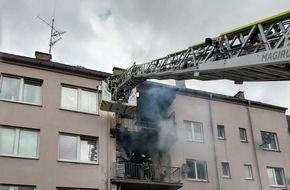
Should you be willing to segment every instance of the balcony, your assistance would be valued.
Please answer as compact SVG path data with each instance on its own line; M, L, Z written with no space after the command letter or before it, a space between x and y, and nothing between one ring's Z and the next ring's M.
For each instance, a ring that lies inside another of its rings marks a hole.
M145 190L146 189L155 189L162 190L169 189L176 190L182 187L180 169L181 168L175 167L170 167L158 166L139 164L135 163L123 162L114 163L113 177L111 178L112 183L117 183L118 187L122 190L131 189Z

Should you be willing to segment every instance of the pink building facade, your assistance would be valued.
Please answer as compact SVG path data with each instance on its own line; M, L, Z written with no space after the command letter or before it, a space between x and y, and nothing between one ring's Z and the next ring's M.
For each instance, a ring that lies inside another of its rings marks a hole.
M290 188L290 140L285 112L285 108L244 99L240 94L229 96L148 82L140 85L137 111L135 115L120 115L99 110L100 97L99 84L111 74L53 62L45 60L1 53L0 59L0 190L36 190L76 190L81 189L94 190L119 189L179 189L183 190L196 189L227 190L234 189L265 190Z

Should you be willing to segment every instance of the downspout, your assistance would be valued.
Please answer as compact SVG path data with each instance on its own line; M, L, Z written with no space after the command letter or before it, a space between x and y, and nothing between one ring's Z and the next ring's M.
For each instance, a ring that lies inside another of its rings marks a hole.
M252 141L253 141L252 143L254 154L256 165L257 167L256 172L257 170L258 179L258 183L260 187L260 190L263 190L261 179L260 170L259 162L258 161L257 150L255 144L255 140L254 136L253 127L251 115L250 110L251 101L248 101L247 110L249 122L249 126L251 134Z
M217 190L220 190L221 189L220 184L218 168L218 162L216 152L215 140L214 133L214 125L212 109L211 100L212 102L212 94L210 94L209 100L209 104L210 118L211 134L212 140L212 144L214 156L215 166L216 172L214 173L216 173L215 177L216 175L217 185Z
M110 167L111 159L111 153L110 155L111 150L109 149L111 149L110 142L110 128L111 123L110 120L111 122L110 114L111 113L107 112L107 185L108 189L106 190L110 190L111 188L111 182L110 184L111 178L111 171Z

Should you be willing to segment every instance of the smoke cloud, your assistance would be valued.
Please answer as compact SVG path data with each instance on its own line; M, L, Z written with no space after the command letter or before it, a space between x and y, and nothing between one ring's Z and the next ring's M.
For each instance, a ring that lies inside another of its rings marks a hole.
M128 130L129 126L122 126L119 131L117 142L119 147L127 150L127 152L132 155L126 157L132 162L139 162L145 159L151 160L153 165L158 166L170 166L170 149L177 140L177 135L175 127L175 114L169 112L169 108L176 95L176 89L166 86L147 82L142 84L138 101L138 105L136 117L137 132Z

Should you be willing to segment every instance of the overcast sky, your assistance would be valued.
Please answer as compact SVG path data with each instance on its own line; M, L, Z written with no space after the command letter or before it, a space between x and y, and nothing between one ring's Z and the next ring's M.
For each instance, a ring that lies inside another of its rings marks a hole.
M290 9L290 0L170 0L41 0L2 0L0 19L0 51L34 58L35 51L48 52L49 46L50 28L36 16L39 16L48 22L55 18L55 28L66 33L61 36L62 40L56 43L52 51L52 61L73 65L80 65L92 69L111 73L113 67L129 68L134 62L140 64L186 48L191 45L201 42L207 37L215 37L223 32L243 25ZM246 98L280 106L290 108L290 82L245 83L241 85L235 85L230 81L223 81L203 82L192 80L186 83L187 87L229 95L234 95L239 91L244 91ZM167 82L173 84L173 81Z

